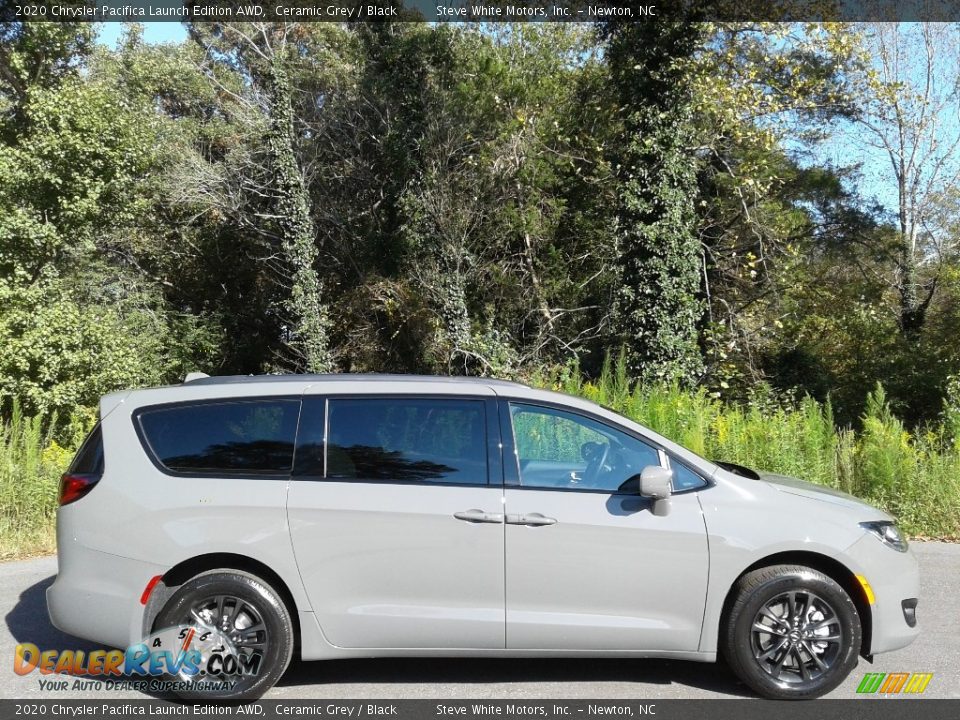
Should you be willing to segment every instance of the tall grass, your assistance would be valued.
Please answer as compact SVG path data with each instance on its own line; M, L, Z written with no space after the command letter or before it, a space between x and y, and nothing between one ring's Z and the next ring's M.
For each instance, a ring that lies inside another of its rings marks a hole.
M960 540L960 444L947 427L933 427L914 433L908 432L891 411L881 386L869 393L861 431L835 427L831 406L806 397L793 407L746 407L728 404L714 398L704 390L683 390L676 386L643 386L629 383L621 363L608 363L597 381L585 381L576 370L559 371L539 377L534 383L596 401L654 430L705 457L795 477L849 492L895 515L910 536Z
M65 470L89 423L89 418L77 416L61 429L60 440L65 446L60 445L54 437L53 429L58 426L57 418L24 417L18 403L14 402L9 417L0 421L0 560L52 552L55 548L54 520L56 509L59 477Z

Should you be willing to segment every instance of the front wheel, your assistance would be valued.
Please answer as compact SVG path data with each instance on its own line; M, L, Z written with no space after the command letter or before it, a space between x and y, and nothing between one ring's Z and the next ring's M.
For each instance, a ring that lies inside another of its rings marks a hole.
M778 565L755 570L744 575L736 585L721 640L723 654L738 677L758 694L771 699L810 699L826 694L838 686L857 664L861 645L861 626L857 609L846 591L831 578L816 570L804 566Z

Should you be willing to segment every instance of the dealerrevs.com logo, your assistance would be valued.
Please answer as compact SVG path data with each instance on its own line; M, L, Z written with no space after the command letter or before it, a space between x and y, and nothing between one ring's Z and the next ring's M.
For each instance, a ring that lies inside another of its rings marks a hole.
M263 656L256 652L240 652L220 633L212 628L181 626L163 630L124 650L42 650L32 642L16 645L13 671L22 676L36 672L40 675L69 674L74 681L46 678L40 680L42 690L115 689L135 687L154 691L212 693L228 692L241 678L257 675Z
M933 673L869 673L864 676L856 691L859 694L922 694L933 677Z

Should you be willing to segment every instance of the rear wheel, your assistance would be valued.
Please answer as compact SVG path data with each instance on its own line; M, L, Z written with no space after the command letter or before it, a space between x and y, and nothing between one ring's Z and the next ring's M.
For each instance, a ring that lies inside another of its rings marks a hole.
M291 660L294 643L293 624L288 610L276 591L259 578L241 571L223 569L207 572L190 580L178 589L160 612L154 624L155 635L168 631L180 650L195 650L198 663L185 666L164 678L175 683L174 693L184 698L215 700L256 700L279 680Z
M804 566L778 565L752 571L743 576L737 584L722 636L722 651L734 672L752 689L764 697L775 699L806 699L818 697L836 688L856 666L861 645L861 625L855 605L844 589L831 578L816 570Z

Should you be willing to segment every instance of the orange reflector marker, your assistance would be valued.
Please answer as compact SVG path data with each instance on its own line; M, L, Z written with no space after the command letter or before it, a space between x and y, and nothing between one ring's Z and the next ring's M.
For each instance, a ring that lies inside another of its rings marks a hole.
M141 605L146 605L151 594L156 585L158 584L162 577L160 574L150 579L145 588L141 596L140 601Z
M875 604L876 599L873 590L865 576L857 574L855 577L861 585L864 591L867 600L870 605Z

